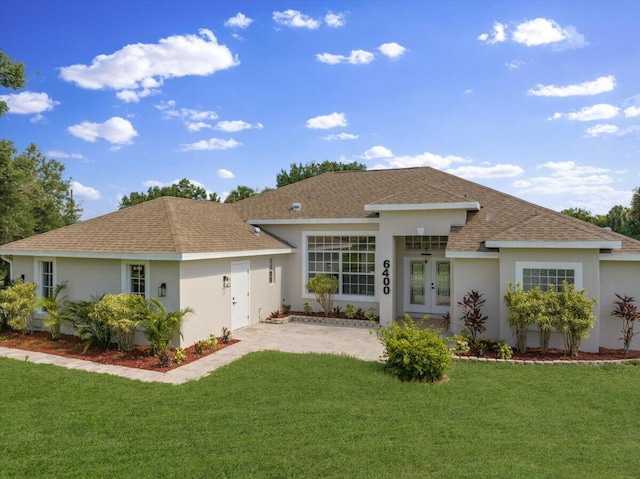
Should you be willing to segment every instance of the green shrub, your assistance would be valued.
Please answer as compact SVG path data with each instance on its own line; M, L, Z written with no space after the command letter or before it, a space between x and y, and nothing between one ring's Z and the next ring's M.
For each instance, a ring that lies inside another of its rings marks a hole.
M189 314L193 313L192 309L188 307L178 311L168 312L162 302L156 298L152 298L146 304L146 309L142 317L140 324L143 328L143 334L150 344L150 351L152 355L160 357L168 357L168 353L172 346L172 341L176 334L182 336L180 331L182 323Z
M106 325L112 332L116 339L120 351L131 351L134 347L134 337L136 329L141 323L147 312L147 305L145 300L140 295L121 293L119 294L110 294L103 297L96 303L90 315L91 318Z
M173 362L178 365L179 365L187 359L187 356L184 349L180 347L179 347L175 349L174 353Z
M557 314L553 316L552 321L553 326L558 332L562 334L565 346L565 350L573 356L577 355L581 341L588 336L588 330L594 326L595 322L595 316L592 310L597 303L597 298L587 298L585 290L575 291L575 285L569 283L565 280L562 284L562 289L556 293L557 300L560 306Z
M206 349L208 349L207 341L205 340L198 340L194 345L195 354L202 355Z
M305 285L306 289L314 294L317 301L323 309L324 313L328 316L332 309L333 305L333 300L334 294L338 292L339 283L337 278L321 274L317 274L309 280L309 282Z
M331 315L335 317L340 317L341 311L341 306L334 306L331 311Z
M470 348L469 343L467 337L460 335L455 335L452 339L453 344L452 349L453 354L458 355L465 355L470 352Z
M48 316L43 322L45 326L50 328L52 340L59 340L61 328L63 322L67 320L65 304L64 298L59 298L61 291L66 288L66 282L64 282L56 285L52 295L48 297L38 297L36 300L36 306L45 310Z
M312 307L308 304L310 303L305 302L303 306L303 312L306 314L311 314L313 311Z
M369 309L365 315L365 318L370 321L377 322L379 321L379 318L376 309L372 307L373 308L369 308Z
M70 301L65 304L65 315L67 319L73 326L76 335L85 340L85 346L83 352L86 352L91 346L95 346L108 349L111 343L112 337L111 330L107 324L93 318L91 314L96 304L104 296L92 296L91 301Z
M208 349L215 349L218 343L218 339L217 338L214 334L210 334L208 337L207 341L207 345Z
M494 349L496 353L498 359L511 359L513 353L512 349L506 340L501 339L496 341L494 345Z
M345 308L345 317L349 319L353 319L355 315L355 307L351 304L347 304Z
M384 327L378 327L377 331L379 339L385 347L386 369L403 381L420 381L433 382L442 378L451 361L451 353L442 337L432 328L421 329L421 325L424 320L416 322L406 313L403 327L394 322Z
M539 319L543 315L544 301L544 297L542 291L537 287L529 291L523 291L517 283L514 288L513 283L509 283L507 292L504 297L504 301L509 311L507 321L513 332L517 350L523 353L527 351L527 332L530 325L537 324ZM549 327L546 337L546 344L548 344L548 337L551 329ZM541 337L541 350L544 337Z
M283 302L281 305L281 310L284 315L288 315L291 309L291 304L284 302L284 299Z
M32 319L32 313L36 306L36 283L17 281L12 285L0 291L0 306L6 319L7 324L11 329L27 334L31 332L33 328Z
M479 334L481 334L487 329L484 325L488 318L488 316L482 314L481 309L485 302L484 295L474 290L472 290L464 296L463 301L457 303L463 310L462 318L464 325L470 333L472 339L475 340Z

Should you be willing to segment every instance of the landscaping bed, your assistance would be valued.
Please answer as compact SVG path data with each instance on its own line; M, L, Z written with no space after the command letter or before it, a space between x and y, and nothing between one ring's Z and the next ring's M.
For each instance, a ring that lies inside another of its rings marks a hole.
M65 357L91 361L108 365L113 365L164 372L174 369L214 353L240 341L236 339L229 339L227 343L222 343L222 338L218 338L218 342L214 348L204 349L201 354L196 353L195 345L183 349L187 357L179 364L171 361L167 367L162 367L158 358L149 354L149 346L137 346L131 351L119 352L114 344L112 349L107 350L95 347L91 347L83 354L84 340L77 336L62 334L59 340L53 341L49 332L43 331L37 331L30 334L23 334L18 332L7 331L0 333L0 347L14 348L28 351L45 353ZM170 357L173 358L173 349Z
M635 359L640 360L640 351L636 350L631 350L625 355L623 349L614 349L600 348L598 353L592 353L579 351L577 356L572 356L563 350L557 349L549 349L545 355L541 354L539 348L529 348L526 353L521 353L514 349L512 355L511 360L545 361L606 361L630 359ZM492 351L487 351L483 357L489 359L497 359L496 353ZM475 357L472 353L462 355L460 356Z

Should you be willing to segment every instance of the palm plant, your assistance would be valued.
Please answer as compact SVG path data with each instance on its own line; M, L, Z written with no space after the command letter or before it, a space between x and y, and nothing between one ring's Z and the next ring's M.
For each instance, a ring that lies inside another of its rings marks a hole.
M43 322L45 326L50 328L52 340L57 340L60 338L60 334L62 323L67 320L67 317L64 305L64 298L59 298L61 292L66 286L67 282L66 281L56 285L51 295L51 296L38 297L36 301L36 306L43 309L47 313L48 317Z
M104 295L92 296L90 301L71 301L66 303L65 308L65 315L67 320L71 322L75 330L75 334L85 340L85 346L83 352L85 352L92 346L102 347L107 349L111 343L112 337L111 329L103 322L94 320L91 315L97 303L101 300Z
M144 329L144 335L151 345L151 354L155 356L168 358L168 353L172 345L172 341L175 335L179 333L182 338L181 329L181 325L186 316L194 312L194 310L188 307L180 310L171 312L167 311L163 303L156 298L152 298L147 303L147 310L141 324Z

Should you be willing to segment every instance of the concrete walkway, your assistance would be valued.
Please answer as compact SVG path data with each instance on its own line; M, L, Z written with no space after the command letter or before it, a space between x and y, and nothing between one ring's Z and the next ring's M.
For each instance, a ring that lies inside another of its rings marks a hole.
M346 355L368 361L378 361L382 355L383 347L371 330L366 328L294 323L275 325L261 323L234 332L233 338L240 339L239 343L234 344L206 357L165 373L148 370L106 365L88 361L16 349L0 347L0 356L40 364L51 364L68 368L114 375L146 382L162 382L176 385L205 377L212 371L254 351L273 350L295 353L305 353L314 352Z

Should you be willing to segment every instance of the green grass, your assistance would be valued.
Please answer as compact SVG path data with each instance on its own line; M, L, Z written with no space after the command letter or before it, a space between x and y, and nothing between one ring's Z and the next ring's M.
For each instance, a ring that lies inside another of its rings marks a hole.
M467 478L637 478L640 474L638 443L640 435L640 366L521 366L459 362L448 371L450 381L433 385L399 382L382 372L381 366L344 357L263 352L251 354L203 379L180 386L141 383L120 378L0 358L0 477L65 477L314 478Z

